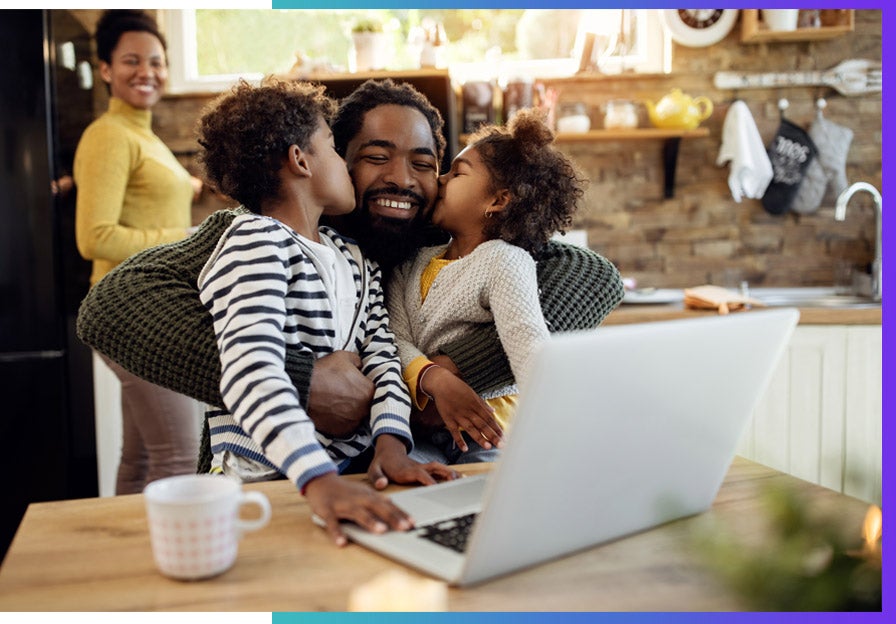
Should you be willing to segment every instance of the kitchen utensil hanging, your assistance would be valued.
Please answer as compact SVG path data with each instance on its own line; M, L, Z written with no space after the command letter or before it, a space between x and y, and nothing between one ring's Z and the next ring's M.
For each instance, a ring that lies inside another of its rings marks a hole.
M851 59L843 61L831 69L824 71L778 72L754 73L730 71L718 71L714 77L715 88L724 89L766 88L799 86L827 86L846 96L862 95L882 91L882 66L880 62L864 59Z

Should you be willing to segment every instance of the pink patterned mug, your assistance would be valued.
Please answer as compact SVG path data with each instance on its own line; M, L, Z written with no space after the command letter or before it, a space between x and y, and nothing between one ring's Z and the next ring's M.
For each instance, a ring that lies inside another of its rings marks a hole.
M270 503L263 493L252 491L244 492L238 480L220 475L201 474L169 477L155 481L146 486L144 493L154 560L161 573L169 577L182 580L193 580L210 577L225 572L235 563L239 540L245 532L257 530L269 523L271 512ZM240 508L246 505L255 505L261 513L257 518L249 520L240 517Z

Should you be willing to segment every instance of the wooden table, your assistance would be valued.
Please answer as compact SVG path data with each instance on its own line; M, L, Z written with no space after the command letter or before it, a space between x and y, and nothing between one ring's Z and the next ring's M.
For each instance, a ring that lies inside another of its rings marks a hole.
M142 494L30 504L0 570L0 611L249 611L282 612L346 610L351 589L389 570L407 570L402 566L353 544L339 550L311 520L308 504L287 481L246 485L269 496L274 513L270 525L243 538L235 567L216 578L195 582L173 581L160 575L153 564ZM818 504L859 527L868 504L736 457L711 511L466 589L450 589L447 608L460 611L725 611L744 609L693 550L693 538L711 522L718 522L744 540L762 540L764 522L759 495L769 485L794 485ZM482 464L463 469L470 474L489 469Z

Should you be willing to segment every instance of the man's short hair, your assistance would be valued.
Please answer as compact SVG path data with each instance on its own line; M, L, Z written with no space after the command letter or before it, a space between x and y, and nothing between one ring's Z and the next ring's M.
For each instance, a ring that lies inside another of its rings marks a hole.
M420 92L410 84L397 82L387 78L381 80L371 79L364 82L353 92L341 101L331 124L336 148L340 155L345 158L348 142L360 132L365 114L378 106L390 104L412 107L420 111L428 121L436 148L438 161L442 160L446 147L446 141L443 133L444 121L438 109Z

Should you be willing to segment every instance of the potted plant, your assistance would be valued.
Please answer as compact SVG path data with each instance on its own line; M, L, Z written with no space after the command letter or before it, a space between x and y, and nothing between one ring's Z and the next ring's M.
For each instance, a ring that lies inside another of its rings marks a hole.
M352 43L352 48L350 52L349 65L350 71L367 71L384 69L386 67L388 52L388 39L382 23L378 20L369 18L357 21L353 26L351 31Z

